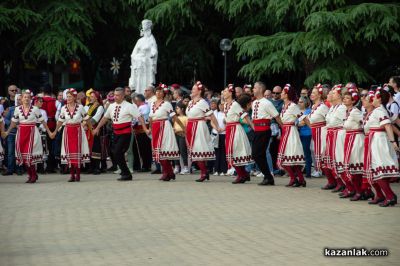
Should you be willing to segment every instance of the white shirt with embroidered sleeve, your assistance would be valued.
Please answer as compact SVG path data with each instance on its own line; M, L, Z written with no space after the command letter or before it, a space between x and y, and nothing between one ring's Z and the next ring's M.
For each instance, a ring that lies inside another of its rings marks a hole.
M58 121L63 123L66 124L72 124L81 123L84 119L86 116L86 111L85 111L83 106L79 104L76 104L74 110L70 110L68 109L68 105L64 105L61 110L60 115Z
M283 107L280 117L283 123L293 123L300 117L302 113L300 109L295 103L291 102L286 109Z
M391 123L388 112L386 110L383 106L380 106L372 111L372 113L367 117L365 122L364 125L364 129L365 133L369 133L370 128L378 128L382 127L387 124L391 124Z
M39 108L35 106L30 106L30 108L27 113L26 111L24 114L23 105L20 105L15 108L14 114L12 118L12 121L16 123L40 123L45 120L41 113Z
M248 114L248 113L244 111L240 104L235 101L231 102L233 103L225 103L224 108L225 117L225 121L228 123L235 122L239 122L239 120L245 118Z
M362 128L363 116L363 115L362 111L355 107L353 107L349 113L346 120L345 121L343 127L347 130L357 130Z
M346 114L347 108L342 104L338 104L340 105L333 106L330 108L328 113L326 117L327 125L328 128L341 127L342 127L346 118Z
M171 103L166 101L164 101L159 104L161 105L156 106L157 103L156 102L152 102L151 104L149 117L150 117L154 120L162 120L167 119L170 117L176 116Z
M209 104L203 99L198 100L200 101L195 102L194 103L192 99L188 104L188 106L186 110L187 117L190 119L191 118L203 118L211 115L213 112L210 108Z
M318 105L314 105L312 108L311 112L308 116L308 118L311 124L324 122L326 121L326 117L329 111L329 108L323 103L319 103Z
M275 117L279 116L279 114L275 107L269 100L265 98L261 98L261 99L253 101L252 106L252 111L253 109L252 116L252 120L265 119L271 119Z
M104 116L105 117L112 120L113 124L119 124L132 122L133 119L140 117L140 113L135 103L130 103L124 100L121 104L113 103L108 107L106 112Z

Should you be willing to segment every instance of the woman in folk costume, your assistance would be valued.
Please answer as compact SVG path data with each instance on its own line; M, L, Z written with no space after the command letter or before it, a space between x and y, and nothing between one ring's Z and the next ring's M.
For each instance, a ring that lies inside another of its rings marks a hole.
M334 86L328 95L328 99L330 102L331 106L326 117L327 128L326 143L326 148L323 157L324 172L331 186L325 188L330 189L334 188L331 192L339 192L344 191L345 187L340 175L344 171L343 167L344 149L344 142L345 132L343 129L343 124L346 117L346 107L342 103L342 91L345 87L341 84Z
M341 177L344 182L346 187L344 191L340 194L340 198L351 198L351 200L357 200L361 199L361 190L363 166L363 153L364 135L362 129L362 124L363 116L361 110L354 106L359 102L359 96L357 88L354 86L349 88L349 90L343 94L343 104L346 108L346 117L342 128L345 130L345 136L343 145L344 149L343 166L344 170L341 174Z
M100 131L98 135L90 134L93 136L93 140L91 148L91 171L94 175L98 175L101 173L100 169L107 170L106 161L108 153L108 141L106 137L106 129L104 126ZM96 129L97 125L103 116L105 111L103 106L103 102L101 96L99 92L93 90L89 96L89 104L87 107L87 116L85 119L90 121L91 127L88 129ZM89 144L90 149L90 143L88 140ZM100 161L101 163L101 169L100 166Z
M390 186L390 181L392 178L399 177L399 165L396 156L396 152L399 152L399 148L394 138L394 134L388 112L386 106L389 100L390 96L388 92L382 89L376 91L373 100L373 105L375 108L366 119L364 126L364 130L368 135L368 143L366 143L366 158L365 163L366 177L375 189L376 197L368 204L378 204L382 207L394 206L397 202L397 198Z
M322 156L325 152L326 134L326 116L329 110L329 108L323 103L326 98L326 94L324 89L322 85L318 83L313 89L310 98L313 102L311 112L306 118L305 116L304 122L311 128L312 132L312 137L314 144L314 156L316 164L314 169L319 172L323 170L322 163ZM328 179L328 183L321 189L333 189L335 186L333 177L327 175Z
M25 90L22 95L22 105L15 108L14 114L9 128L5 134L6 137L10 131L17 126L19 122L15 145L16 161L18 165L25 165L29 177L26 183L35 183L38 177L36 171L35 164L42 162L43 156L43 148L40 134L36 124L38 122L42 124L48 133L51 133L43 118L39 109L31 104L32 94L30 90Z
M236 96L233 84L229 84L227 88L223 91L223 97L225 101L224 108L226 127L226 137L225 141L226 153L226 158L229 168L234 167L237 174L237 179L231 183L236 184L245 183L246 181L250 181L250 175L245 171L245 166L254 162L251 156L251 147L247 136L242 126L239 121L242 117L254 130L254 126L249 117L247 112L244 111L240 104L235 101Z
M192 99L188 104L186 111L188 119L186 138L188 149L188 154L189 158L192 162L196 162L201 171L201 177L195 181L198 182L202 182L209 179L209 173L206 165L206 161L215 160L215 153L209 130L206 123L206 117L210 117L212 127L216 129L218 132L223 131L218 127L218 123L208 103L203 99L205 91L203 84L198 80L192 87L191 95Z
M71 175L68 182L80 182L80 168L82 163L88 163L90 160L89 148L87 138L82 123L86 117L86 113L83 106L77 103L76 99L77 93L75 89L69 89L67 93L67 104L62 107L55 131L51 135L52 139L55 137L56 133L63 124L65 125L62 138L61 159L61 163L69 166ZM87 121L90 128L90 121Z
M164 100L165 96L170 93L168 86L164 84L160 84L156 89L156 101L152 102L150 107L149 122L151 129L152 139L151 143L152 147L153 160L161 164L162 168L162 176L159 180L166 181L175 180L175 175L171 163L174 160L179 160L180 155L174 132L169 118L173 118L174 121L176 115L170 102Z
M283 89L281 95L281 99L285 102L281 112L280 117L282 121L282 134L280 140L277 164L278 167L287 171L290 177L290 182L285 186L290 187L295 187L306 186L306 182L302 173L302 169L305 165L305 160L304 153L298 130L294 122L301 116L301 112L297 104L293 102L296 97L295 91L290 84L286 84Z

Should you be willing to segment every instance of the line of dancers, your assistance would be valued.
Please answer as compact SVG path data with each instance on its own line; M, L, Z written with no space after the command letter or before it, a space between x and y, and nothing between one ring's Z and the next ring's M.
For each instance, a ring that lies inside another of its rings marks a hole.
M250 180L250 174L245 170L245 166L255 162L264 176L261 186L272 186L276 183L270 172L265 155L271 134L271 120L274 119L280 126L282 131L278 151L277 167L286 171L290 178L287 187L307 187L302 171L305 164L304 152L296 124L308 125L311 129L314 146L315 168L327 177L327 183L322 189L338 192L341 198L348 198L352 201L373 199L368 202L384 207L397 205L397 198L390 186L390 181L399 178L398 147L392 127L393 122L386 107L389 101L391 88L387 85L374 91L359 91L355 84L349 83L345 86L339 84L330 89L319 84L314 87L310 97L313 103L311 114L303 115L296 102L296 90L289 84L284 85L281 95L284 105L279 114L273 104L263 96L267 88L263 82L255 82L253 89L254 96L251 117L236 100L234 85L230 83L223 91L226 132L226 162L236 170L237 176L232 184L242 184ZM162 165L161 181L170 181L176 179L171 162L180 158L179 150L171 122L180 123L170 102L164 100L166 95L171 93L167 85L161 84L156 87L156 100L150 104L149 125L146 124L136 105L124 100L124 90L120 88L115 89L114 96L115 102L110 105L97 125L92 125L90 117L82 106L76 102L77 91L73 89L68 90L66 103L62 108L55 130L51 131L43 120L40 110L31 104L33 94L27 89L22 94L22 105L15 109L11 124L7 131L4 130L4 122L0 120L2 135L4 139L14 127L18 127L15 147L17 164L25 166L28 174L27 183L35 183L38 178L35 165L42 161L43 151L40 134L36 125L42 124L51 138L55 138L58 131L63 127L61 163L69 166L70 172L69 182L80 182L80 166L90 161L89 143L83 127L90 128L95 136L99 134L102 127L111 121L114 135L113 144L113 155L121 171L120 181L132 181L132 175L125 161L125 153L129 148L132 132L131 125L133 119L137 119L145 132L151 136L152 156L154 161ZM218 132L222 131L207 101L203 98L205 92L204 85L199 81L192 86L191 99L187 107L188 124L184 126L189 159L197 165L201 173L196 182L203 182L210 179L206 162L216 158L207 122ZM255 136L251 145L240 122L242 120L254 130ZM362 103L363 111L357 108Z

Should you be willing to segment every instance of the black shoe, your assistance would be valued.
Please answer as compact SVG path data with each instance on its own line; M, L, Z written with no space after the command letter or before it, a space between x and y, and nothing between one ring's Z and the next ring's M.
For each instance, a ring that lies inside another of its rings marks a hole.
M113 172L119 169L115 166L113 166L107 169L108 172Z
M270 185L273 186L275 185L274 180L275 179L268 180L270 179L264 179L261 183L257 184L261 186L266 186Z
M93 175L100 175L101 173L100 169L94 169L93 171Z
M130 175L124 175L122 176L116 180L120 181L132 181L132 176Z
M22 169L18 169L16 172L18 176L24 175L23 174L23 170Z
M2 175L5 176L9 176L14 174L11 172L5 171L7 172L3 172Z
M140 173L149 172L151 171L151 169L143 168L141 169L140 169L136 172L142 172Z
M153 171L152 170L151 174L161 174L161 170L157 169Z

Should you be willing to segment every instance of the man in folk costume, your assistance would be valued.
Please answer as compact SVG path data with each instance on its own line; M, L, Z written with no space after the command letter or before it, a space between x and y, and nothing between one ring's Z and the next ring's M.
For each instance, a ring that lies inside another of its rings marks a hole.
M50 133L50 131L39 109L31 104L32 94L30 90L25 90L22 95L22 104L16 108L10 126L3 136L6 137L12 129L16 127L19 122L15 145L16 160L18 165L25 165L29 177L26 183L35 183L38 177L36 171L35 164L42 162L43 156L43 148L40 134L38 128L36 127L36 123L40 123L45 127L47 132Z
M223 130L218 127L218 123L206 100L203 98L205 93L203 84L198 80L193 86L191 91L192 99L188 104L186 111L188 122L186 134L186 140L188 148L188 154L189 158L192 162L196 162L201 171L201 177L195 181L198 182L202 182L209 179L209 173L205 162L211 160L215 160L215 153L210 134L206 121L206 117L210 117L212 127L219 132Z
M58 131L65 124L62 137L61 154L61 164L69 165L70 173L70 178L68 182L80 182L80 171L81 165L90 162L90 154L88 142L83 126L84 120L90 127L90 121L85 120L86 119L86 112L81 104L77 102L77 91L74 89L69 89L67 93L67 104L62 107L58 121L55 130L50 134L51 138L55 138Z
M156 89L156 101L152 102L150 108L150 123L152 138L151 142L152 144L153 160L161 164L163 174L160 180L165 181L175 180L175 175L171 163L172 160L179 160L180 156L179 150L173 129L169 119L171 116L175 121L175 115L176 115L170 102L164 100L165 96L170 93L168 86L164 84L160 84Z
M128 181L133 179L125 159L125 152L127 152L131 143L130 143L132 131L131 125L133 119L137 118L140 122L145 130L148 131L143 118L142 118L136 105L125 101L124 96L124 88L119 87L114 90L114 96L115 102L111 104L106 111L104 117L100 121L93 133L94 135L98 135L100 129L106 124L108 120L112 120L112 123L114 134L113 152L114 158L121 170L121 176L117 181Z
M290 187L295 187L306 186L306 182L302 173L302 169L305 165L305 160L304 153L299 133L295 125L295 121L301 116L301 112L297 104L293 102L296 97L295 91L290 84L286 84L282 91L281 98L284 102L284 105L280 115L281 121L283 122L282 127L282 133L280 141L277 162L277 166L287 171L290 177L290 182L285 186Z
M245 183L246 181L250 181L250 175L246 171L244 166L254 162L251 157L251 147L247 136L242 126L239 122L241 118L245 120L247 124L254 128L253 124L249 118L247 113L243 109L235 100L236 97L235 92L235 87L230 83L227 88L223 92L223 97L225 101L224 108L226 127L226 137L225 141L226 151L226 158L228 163L228 167L234 167L237 174L237 179L231 183L236 184Z
M273 117L281 126L282 123L278 112L272 103L263 96L266 90L266 85L262 82L259 81L254 84L253 91L255 99L252 104L252 118L254 126L254 137L252 147L252 156L254 160L260 169L264 176L263 181L258 185L274 185L274 178L269 170L268 163L266 157L266 153L267 147L271 137L271 131L270 124Z
M52 131L56 128L57 101L52 95L52 87L48 84L43 87L42 91L44 96L42 97L43 101L42 109L46 112L47 116L47 124L50 130ZM47 141L49 153L46 168L46 172L53 173L55 172L54 167L55 169L57 165L56 158L56 149L57 141L47 137Z

